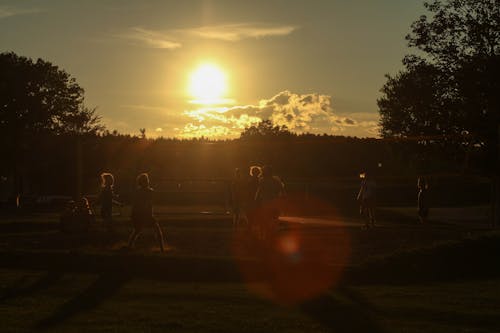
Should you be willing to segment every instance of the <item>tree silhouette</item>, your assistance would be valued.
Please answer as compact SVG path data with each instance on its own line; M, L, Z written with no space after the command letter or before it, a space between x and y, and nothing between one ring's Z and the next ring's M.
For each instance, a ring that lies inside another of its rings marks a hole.
M16 184L16 192L20 193L24 187L33 185L33 179L37 180L43 177L42 173L54 172L54 165L49 165L53 161L47 160L45 143L49 142L49 136L64 136L73 146L68 151L78 150L81 143L80 139L74 140L71 137L100 133L104 129L94 109L87 108L84 104L84 91L68 73L49 62L40 59L36 61L10 52L0 54L0 138L2 142L1 151L5 161L2 167L2 173L12 176ZM65 149L61 145L57 149ZM28 183L27 178L32 178Z
M245 140L252 139L259 139L283 137L289 137L293 135L293 133L289 131L288 127L285 125L280 126L278 125L274 125L271 120L263 120L255 125L250 126L245 128L243 132L240 134L240 138Z
M425 2L424 6L432 13L431 20L424 14L411 25L412 31L406 37L410 47L414 47L422 51L436 63L444 68L455 69L461 67L462 63L476 57L485 58L496 56L500 51L500 8L498 0L435 0L431 2Z
M444 140L459 146L465 144L481 147L490 161L495 157L500 119L500 101L498 91L500 91L500 7L497 0L451 0L441 1L436 0L423 4L431 14L430 18L424 15L411 25L411 33L406 36L408 47L419 49L419 55L407 55L402 62L406 67L395 76L386 76L387 80L381 91L383 95L378 101L379 110L381 115L381 134L385 137L405 137L417 135L439 135Z
M0 109L0 131L4 133L19 134L25 135L47 131L54 133L85 133L101 131L102 127L99 122L99 117L95 114L95 110L89 109L84 106L84 91L68 73L49 62L39 59L35 62L28 58L11 53L0 53Z
M446 128L448 118L446 114L443 114L440 103L440 71L434 66L421 61L408 67L406 71L402 71L393 77L386 75L387 81L381 91L384 95L377 101L381 118L380 121L382 128L381 132L384 137L398 136L409 137L429 135L434 135L441 132L442 128Z

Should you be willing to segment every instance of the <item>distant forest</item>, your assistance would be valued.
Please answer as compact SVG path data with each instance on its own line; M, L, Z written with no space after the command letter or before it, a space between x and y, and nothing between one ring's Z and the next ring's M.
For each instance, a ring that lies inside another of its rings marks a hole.
M277 174L286 181L327 181L342 178L356 178L360 172L367 171L378 177L414 177L420 174L433 174L473 172L480 172L480 158L465 151L452 151L437 144L425 145L418 141L359 138L323 135L296 135L285 130L272 134L244 135L251 131L247 129L238 140L214 141L205 138L185 140L159 138L155 139L105 132L101 134L45 134L31 137L16 153L17 157L5 160L0 167L3 186L27 194L45 195L54 194L96 193L100 172L110 172L115 175L118 187L127 192L133 186L136 175L142 172L149 172L154 185L167 180L230 180L236 167L247 172L249 166L271 164ZM1 150L3 156L8 156L6 141L2 141Z

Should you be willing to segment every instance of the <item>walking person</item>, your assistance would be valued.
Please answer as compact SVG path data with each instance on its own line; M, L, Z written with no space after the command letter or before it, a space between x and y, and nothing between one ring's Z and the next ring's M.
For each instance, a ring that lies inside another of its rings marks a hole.
M114 187L114 176L110 173L105 172L100 175L101 181L101 189L100 193L98 197L98 201L101 205L100 214L103 221L105 227L108 232L112 232L114 227L112 217L112 208L113 204L120 205L122 204L115 200Z
M165 244L161 228L158 222L153 215L153 195L154 191L150 186L149 177L147 173L142 173L136 178L137 187L133 198L131 218L134 229L129 237L128 247L132 249L135 247L135 243L138 238L145 227L152 227L154 230L159 243L161 252L165 252Z
M371 175L365 172L365 173L360 174L361 181L361 185L357 197L357 199L360 205L360 214L364 221L364 226L367 228L375 226L376 197L376 184L375 180L371 176Z

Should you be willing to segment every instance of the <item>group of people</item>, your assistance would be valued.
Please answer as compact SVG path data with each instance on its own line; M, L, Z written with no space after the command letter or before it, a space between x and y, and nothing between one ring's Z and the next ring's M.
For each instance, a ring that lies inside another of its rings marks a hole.
M248 175L243 174L239 168L235 169L234 177L231 183L231 203L233 215L233 226L236 227L245 224L262 239L267 239L277 228L280 211L280 203L279 199L285 195L285 188L283 183L279 177L273 175L273 170L270 164L262 167L258 166L250 166Z
M158 222L154 217L153 212L153 190L150 185L149 177L147 173L140 173L136 179L136 188L132 199L131 220L133 228L128 240L128 248L132 249L141 233L146 227L152 227L159 242L160 250L165 252L165 242L162 230ZM61 217L61 226L64 231L84 231L95 219L94 215L87 198L83 197L77 203L71 203ZM101 186L100 192L96 201L100 206L100 215L107 231L112 232L114 228L112 209L114 205L122 206L123 204L116 200L117 197L114 192L114 176L110 173L104 173L100 174Z
M364 222L364 228L375 227L376 217L375 213L376 211L376 183L371 174L365 172L360 174L361 182L360 189L357 196L360 208L359 212ZM429 212L428 187L429 189L428 183L425 177L419 177L417 181L417 209L418 219L420 223L426 223Z
M153 190L150 185L149 177L147 173L140 173L136 179L136 188L132 200L131 218L133 229L129 237L128 244L128 248L134 248L136 241L145 227L152 227L156 234L161 252L165 252L165 243L163 233L161 227L153 214ZM112 207L113 203L120 205L122 204L115 201L113 192L114 178L111 173L103 173L101 176L101 192L98 200L101 205L101 215L108 228L112 228Z
M262 167L258 166L249 167L249 175L243 175L240 169L236 169L231 185L231 197L233 217L233 225L238 226L244 223L262 239L267 239L277 228L280 211L280 204L278 199L285 194L284 185L280 178L273 175L273 170L270 164ZM133 229L128 240L128 248L132 249L141 233L146 227L151 227L155 231L161 251L165 252L165 242L162 229L153 214L153 195L154 191L151 187L148 173L140 173L136 179L136 188L132 199L131 218ZM72 202L61 217L61 224L63 231L84 231L96 219L87 198L83 197L76 202ZM122 206L114 192L115 177L110 173L102 173L100 177L101 187L96 203L100 205L100 216L107 231L112 232L114 228L113 217L113 205Z
M273 174L273 170L270 165L262 166L250 166L248 176L236 167L231 184L231 202L233 217L232 223L234 227L245 225L261 239L265 240L276 231L281 207L281 199L285 194L285 187L281 179ZM148 173L140 173L136 179L136 189L132 198L131 220L133 228L128 240L128 248L134 248L136 242L142 231L147 227L151 227L155 231L161 251L165 252L165 242L162 229L153 214L153 195L154 191L151 187ZM374 227L376 222L376 182L370 173L360 173L361 185L357 196L360 206L360 214L364 221L364 228ZM84 197L74 203L61 215L61 224L64 231L82 231L95 220L89 201ZM102 173L100 177L101 181L101 188L97 201L100 205L100 214L104 225L108 231L113 231L112 209L114 205L122 206L114 193L114 176L110 173ZM417 184L418 194L417 201L419 222L426 222L429 210L428 205L428 184L425 178L419 177Z

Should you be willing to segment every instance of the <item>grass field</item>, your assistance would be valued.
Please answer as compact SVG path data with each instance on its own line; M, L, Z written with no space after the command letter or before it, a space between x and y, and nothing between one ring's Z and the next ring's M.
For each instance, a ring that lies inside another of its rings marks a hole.
M428 226L417 225L397 215L391 217L386 213L378 228L367 230L349 224L283 225L280 236L265 246L257 242L249 242L244 232L234 232L227 215L183 214L162 215L160 222L166 231L171 250L160 255L151 232L143 236L135 252L122 250L130 228L125 217L117 217L115 233L108 235L97 225L85 235L70 235L57 232L57 215L3 216L0 223L0 315L2 332L46 331L97 332L490 332L500 331L500 234L479 223L434 222ZM347 216L337 219L352 222Z
M157 280L132 279L128 280L115 276L8 270L1 270L0 275L2 283L1 290L0 314L3 332L13 332L34 330L85 332L260 332L444 332L499 332L500 295L499 280L488 280L401 286L386 285L345 287L332 290L318 298L298 305L285 306L257 297L241 284L170 283Z

